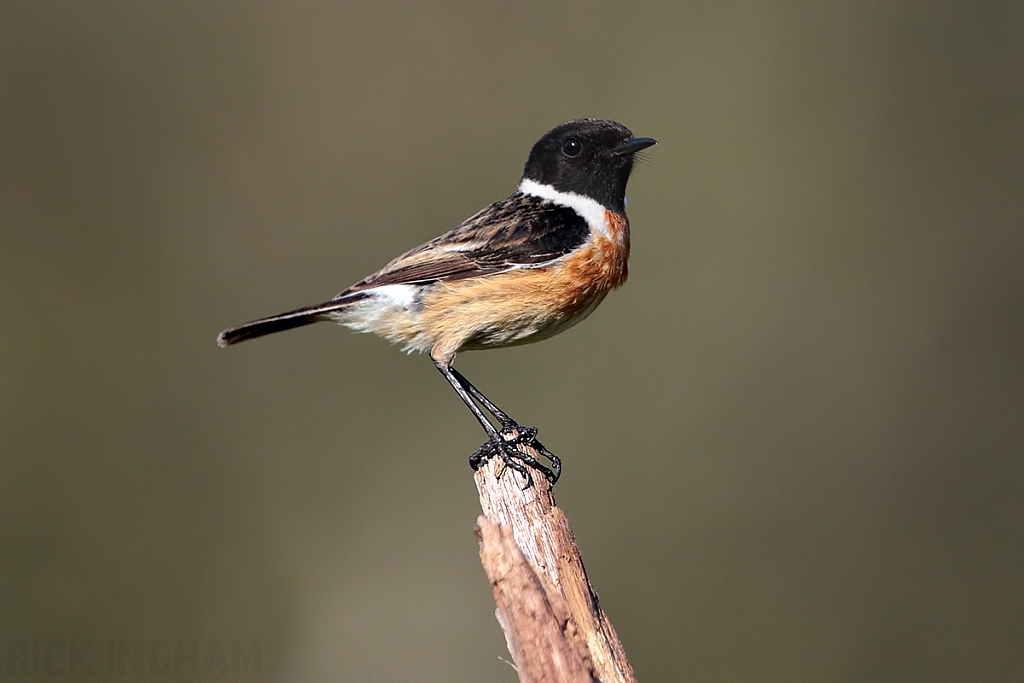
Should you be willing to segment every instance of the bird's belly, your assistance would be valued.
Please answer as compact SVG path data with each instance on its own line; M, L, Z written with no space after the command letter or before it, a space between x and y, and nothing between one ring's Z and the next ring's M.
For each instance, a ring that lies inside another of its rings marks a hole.
M370 290L367 298L328 315L334 321L360 332L371 332L403 346L406 351L428 352L436 360L452 360L458 351L519 345L546 339L572 326L590 314L611 290L625 281L628 240L598 236L592 238L585 246L545 266L519 268L496 274L420 285L402 285L400 289L381 287L379 291Z
M518 345L531 343L549 338L571 327L581 321L591 313L605 296L606 292L601 292L585 301L581 300L578 305L567 310L555 311L526 307L505 306L495 312L499 314L490 319L478 321L473 335L460 346L460 350L468 350Z
M621 284L626 278L625 262L627 254L608 238L595 238L583 248L552 264L539 268L522 268L491 276L439 283L423 296L421 314L436 340L430 353L436 358L452 357L459 350L507 346L530 343L550 337L570 327L591 313L611 289Z

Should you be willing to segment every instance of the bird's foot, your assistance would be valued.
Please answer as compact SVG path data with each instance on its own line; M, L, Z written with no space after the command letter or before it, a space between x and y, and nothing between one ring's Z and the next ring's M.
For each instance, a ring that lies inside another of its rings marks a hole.
M536 438L538 431L536 427L524 427L515 423L505 425L472 455L468 460L472 469L477 470L493 457L500 457L505 465L522 475L526 481L524 490L533 486L533 480L528 468L540 471L551 484L556 483L561 473L561 461L557 456L546 449ZM551 462L551 468L546 466L519 446L530 448Z

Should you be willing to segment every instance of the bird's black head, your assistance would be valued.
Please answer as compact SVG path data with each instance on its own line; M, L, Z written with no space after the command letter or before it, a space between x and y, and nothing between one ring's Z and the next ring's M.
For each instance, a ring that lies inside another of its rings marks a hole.
M657 143L651 138L635 138L629 129L616 121L589 118L575 120L559 125L540 138L532 148L524 169L523 177L563 192L570 192L591 198L607 208L624 214L626 185L633 167L635 153Z

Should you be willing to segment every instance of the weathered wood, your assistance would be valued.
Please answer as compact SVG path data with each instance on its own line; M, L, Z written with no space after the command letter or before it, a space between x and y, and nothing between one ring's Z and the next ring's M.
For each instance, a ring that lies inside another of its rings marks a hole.
M587 576L569 522L554 500L549 482L534 472L534 486L523 491L524 478L494 458L474 474L484 515L478 521L481 560L493 588L497 615L522 683L596 681L603 683L635 683L635 678L615 631L598 603L598 598Z

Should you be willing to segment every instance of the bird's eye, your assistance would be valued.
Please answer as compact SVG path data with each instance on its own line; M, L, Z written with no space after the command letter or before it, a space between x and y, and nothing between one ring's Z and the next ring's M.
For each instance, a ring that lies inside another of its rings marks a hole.
M562 149L563 153L567 156L572 157L579 155L582 150L582 145L580 141L574 138L568 138L563 142Z

